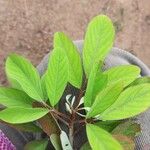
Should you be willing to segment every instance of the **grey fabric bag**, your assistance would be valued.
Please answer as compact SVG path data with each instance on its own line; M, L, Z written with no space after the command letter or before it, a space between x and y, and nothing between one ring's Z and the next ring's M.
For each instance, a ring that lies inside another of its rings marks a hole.
M141 69L141 76L150 76L150 71L148 67L141 61L136 57L129 53L123 50L117 48L113 48L109 55L107 57L105 61L105 65L104 69L107 69L112 67L115 66L126 64L131 64L139 66ZM142 130L141 134L135 139L136 146L136 150L150 150L150 110L147 110L146 112L140 115L136 118L138 123L140 123ZM40 139L41 135L38 134L34 135L17 132L11 128L0 124L0 129L4 132L17 148L19 150L23 149L24 144L25 144L29 141L35 139ZM37 67L41 75L44 73L47 67L48 62L48 58L49 54L45 56L41 62ZM84 133L81 133L81 134L75 138L75 144L78 148L81 145L82 141L85 141ZM82 49L82 45L83 41L76 41L75 43L78 48L80 51L80 53Z

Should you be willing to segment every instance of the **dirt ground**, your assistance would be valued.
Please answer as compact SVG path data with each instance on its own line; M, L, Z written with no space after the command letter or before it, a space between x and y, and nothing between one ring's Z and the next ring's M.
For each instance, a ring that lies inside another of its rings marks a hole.
M126 50L131 52L137 56L142 60L150 67L150 4L150 0L0 0L0 69L0 84L5 84L6 82L4 71L4 64L5 60L9 53L16 52L21 54L28 58L36 65L37 65L45 54L49 52L52 47L53 33L57 31L62 31L69 35L74 40L83 38L84 34L87 24L92 17L99 14L105 14L109 16L113 21L116 27L117 31L115 46Z

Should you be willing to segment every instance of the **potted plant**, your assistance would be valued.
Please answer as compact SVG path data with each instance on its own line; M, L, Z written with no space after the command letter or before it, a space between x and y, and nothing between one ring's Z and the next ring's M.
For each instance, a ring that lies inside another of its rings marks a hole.
M140 125L134 122L133 117L143 112L150 107L150 86L148 77L140 77L140 68L134 65L123 65L114 67L107 70L103 70L105 57L106 57L113 45L115 31L112 22L107 16L102 15L94 17L89 24L86 32L82 54L80 55L76 47L70 39L70 38L63 33L59 32L54 34L54 48L50 55L47 69L41 78L36 68L25 58L16 54L12 54L7 58L5 67L7 76L12 87L0 87L0 103L4 106L0 112L0 118L3 123L20 130L31 132L44 132L46 135L40 140L35 140L30 142L25 145L24 149L31 150L37 149L42 150L47 149L45 148L60 150L74 150L78 149L83 150L120 150L124 149L131 150L135 148L134 139L136 135L140 132ZM48 147L47 145L49 141L50 145Z

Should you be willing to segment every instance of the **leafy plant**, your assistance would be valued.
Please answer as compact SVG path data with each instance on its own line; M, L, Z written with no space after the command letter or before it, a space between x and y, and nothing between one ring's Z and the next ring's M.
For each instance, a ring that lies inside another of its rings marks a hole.
M22 131L35 132L45 132L46 134L44 139L32 141L25 146L25 150L45 150L49 140L53 146L52 149L61 150L71 150L75 149L88 150L92 149L95 150L120 150L124 149L129 150L134 149L134 138L140 130L140 126L131 118L143 112L150 107L150 77L144 77L140 78L140 68L133 65L123 65L115 67L105 71L103 70L104 60L111 49L113 45L114 37L115 33L113 25L111 21L107 16L101 15L102 16L97 16L89 23L85 37L82 55L81 56L76 47L69 37L63 33L59 32L54 35L54 48L49 57L48 67L44 74L40 78L40 76L36 68L26 59L16 54L11 54L6 61L6 73L11 86L12 87L0 87L0 103L4 106L0 113L0 118L2 122ZM82 132L83 127L86 128L87 144L81 141L78 145L78 149L75 143L75 137Z

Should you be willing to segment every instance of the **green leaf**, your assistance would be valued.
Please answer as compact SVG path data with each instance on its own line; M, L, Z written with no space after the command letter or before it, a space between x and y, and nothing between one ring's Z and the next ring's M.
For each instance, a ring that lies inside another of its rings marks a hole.
M9 76L6 71L8 81L11 85L11 87L15 88L13 89L23 90L20 84L18 83L20 82L16 82L18 81L14 79L9 77ZM6 69L5 68L5 70L6 70Z
M128 120L130 121L127 121L118 125L112 132L112 134L118 134L126 136L131 138L134 139L137 134L141 131L140 124L134 123L135 122Z
M123 85L120 83L116 83L118 84L114 84L110 86L109 86L104 89L97 95L95 100L90 110L87 115L88 118L93 117L97 115L98 115L104 111L108 108L115 102L122 91L123 89Z
M46 88L46 80L47 72L45 72L41 78L41 84L44 98L45 102L48 98L48 96Z
M87 134L88 138L88 140L93 150L123 150L121 146L109 133L102 129L97 126L91 124L87 124L86 129Z
M74 86L78 88L80 88L82 84L82 64L81 60L80 55L76 47L73 42L69 39L70 38L63 33L59 32L57 32L56 34L55 32L54 39L54 47L57 48L59 47L60 48L65 52L69 63L69 82Z
M100 119L103 120L118 120L127 118L132 117L139 114L143 112L150 107L150 84L142 84L140 85L128 88L120 94L120 95L113 105L110 107L100 115Z
M87 142L84 144L83 145L80 149L81 150L92 150L91 146L90 146L89 142Z
M93 67L89 76L87 87L86 92L84 98L84 104L86 107L90 107L93 103L97 94L107 85L107 76L102 74L101 72L100 74L100 67L99 63L96 63Z
M8 77L11 81L15 81L17 84L17 88L20 84L21 87L29 96L38 101L42 101L44 99L42 91L40 77L35 67L26 59L21 56L20 56L16 54L12 54L7 58L6 65L6 73Z
M28 132L37 133L38 132L42 132L42 129L36 125L32 122L28 122L30 123L17 124L13 124L9 125L16 129L21 131Z
M109 132L113 131L122 121L101 121L97 122L93 125L96 125L105 130Z
M25 123L33 121L38 119L42 117L48 113L49 111L48 109L42 108L24 108L15 107L11 108L7 108L1 111L0 112L0 119L6 122L14 124Z
M46 78L45 83L46 81L46 87L49 99L51 105L54 106L57 104L61 97L64 91L67 84L68 78L68 63L67 58L65 53L62 49L58 48L57 48L55 49L54 49L50 57L48 67Z
M5 122L1 120L0 121L1 122L4 124L6 124L6 125L11 127L17 130L25 132L39 133L40 131L42 133L43 132L42 129L33 122L31 122L20 124L12 124Z
M135 80L130 84L129 85L128 87L133 86L135 86L141 84L150 83L150 77L140 77Z
M46 150L47 144L48 144L48 140L46 139L42 139L44 140L35 140L30 142L25 145L24 150Z
M114 67L104 72L105 75L108 75L108 84L113 84L119 81L122 81L124 86L124 87L131 83L133 81L139 76L140 76L140 68L136 66L132 65L123 65L115 67Z
M102 16L97 16L93 18L91 22L89 23L85 37L83 51L83 63L85 72L87 77L89 76L92 66L95 65L95 61L99 61L99 60L103 61L111 49L113 44L115 32L113 25L111 21L107 16L101 15Z
M1 104L7 107L24 107L24 108L28 107L32 107L32 103L33 101L27 94L22 91L15 89L10 88L0 87L0 104Z
M50 137L51 142L53 145L55 149L56 150L62 150L61 146L60 137L56 134L52 134Z

